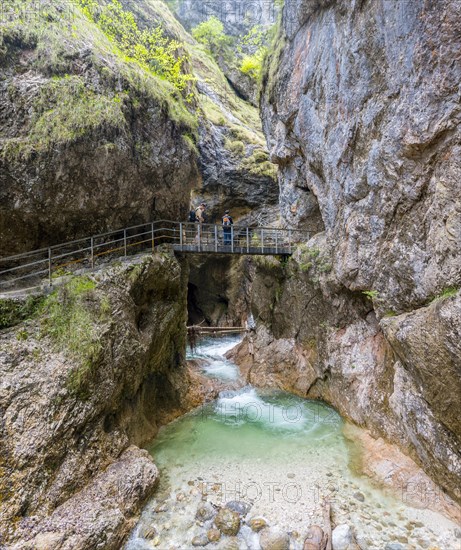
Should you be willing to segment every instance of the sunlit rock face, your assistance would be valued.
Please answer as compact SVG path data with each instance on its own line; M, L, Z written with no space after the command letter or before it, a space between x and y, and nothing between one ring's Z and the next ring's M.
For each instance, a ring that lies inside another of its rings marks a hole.
M258 265L253 285L253 311L260 324L254 344L256 360L248 362L249 380L264 385L278 384L299 394L325 398L355 422L395 441L410 454L455 498L460 499L461 466L456 451L461 440L461 429L453 413L461 382L459 296L461 281L461 191L459 82L461 75L461 15L456 2L442 1L436 5L425 2L319 2L286 0L277 48L268 64L263 85L262 118L272 160L279 165L281 212L286 223L302 228L320 218L325 229L300 250L288 267Z

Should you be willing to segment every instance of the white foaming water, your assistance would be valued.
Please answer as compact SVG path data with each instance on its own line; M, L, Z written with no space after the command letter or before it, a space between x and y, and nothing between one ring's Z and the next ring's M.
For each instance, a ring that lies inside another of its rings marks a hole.
M361 541L361 547L370 550L382 550L389 543L407 539L409 543L402 548L455 548L454 523L431 511L411 508L402 501L372 485L366 478L355 475L349 467L349 452L354 446L343 437L342 429L343 423L338 413L323 403L307 400L279 391L263 391L249 386L240 390L222 392L218 400L203 406L162 428L149 450L161 473L160 485L153 500L145 507L141 519L125 546L126 550L168 549L189 550L195 536L204 536L213 523L212 518L202 523L194 518L198 507L205 499L217 507L236 500L247 502L251 509L238 535L238 548L244 550L260 550L259 536L248 527L250 517L265 517L270 525L292 534L289 548L302 550L307 526L322 523L324 499L331 501L337 523L350 524ZM200 351L210 358L219 350L229 350L239 339L206 342ZM226 543L224 535L219 543L208 543L206 549L216 550ZM142 537L145 532L151 533L155 530L152 541ZM219 368L217 358L214 367ZM212 360L207 368L212 368Z
M250 423L263 429L281 432L286 436L293 432L302 432L307 435L317 431L314 438L318 441L331 436L333 432L328 430L323 433L319 429L321 425L326 425L337 429L341 423L339 415L332 409L319 402L306 401L290 395L271 392L260 392L250 386L237 391L222 392L214 407L215 420L230 424L241 425Z
M203 361L202 369L205 374L211 378L233 381L239 379L239 372L237 366L233 363L225 358L225 354L242 341L241 335L233 335L217 339L215 338L207 338L200 342L194 351L187 354L187 359L199 359Z

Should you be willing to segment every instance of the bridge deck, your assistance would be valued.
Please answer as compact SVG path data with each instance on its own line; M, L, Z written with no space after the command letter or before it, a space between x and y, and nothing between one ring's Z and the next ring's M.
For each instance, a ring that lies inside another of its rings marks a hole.
M26 286L38 286L45 282L51 286L54 277L71 274L77 269L86 268L93 269L98 263L112 261L118 258L153 250L160 245L170 245L175 252L201 254L277 255L290 255L297 243L309 240L309 232L285 229L264 227L234 226L224 228L220 225L189 223L160 220L145 224L121 229L68 242L8 257L0 258L0 292Z
M251 255L291 255L293 251L288 248L280 247L264 247L263 249L260 247L251 247L233 246L235 247L220 245L205 245L201 246L197 245L173 245L173 250L177 252L200 254L228 254Z

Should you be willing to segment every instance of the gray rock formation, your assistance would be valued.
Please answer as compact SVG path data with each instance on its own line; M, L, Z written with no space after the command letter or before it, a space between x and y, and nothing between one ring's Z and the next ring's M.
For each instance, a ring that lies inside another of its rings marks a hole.
M135 450L122 454L130 444L141 444L153 437L160 425L188 409L190 379L184 366L187 272L172 258L163 253L97 272L92 279L78 277L59 289L47 299L38 317L1 333L0 375L1 445L0 527L3 540L20 545L39 531L49 533L58 542L56 548L90 548L89 540L99 540L105 528L114 535L108 548L118 548L118 542L127 535L143 502L152 492L157 476L155 468L145 454ZM114 491L115 486L120 494L112 503L107 503L104 494ZM94 508L89 517L84 517L94 502Z
M456 451L461 441L461 429L453 413L460 391L461 369L460 355L461 205L459 150L460 136L459 80L461 75L459 26L461 22L458 2L446 0L430 5L424 2L359 2L286 0L276 49L267 63L262 102L263 123L272 159L279 164L282 214L286 223L295 227L323 226L325 230L304 246L288 266L259 261L253 285L253 311L259 323L254 362L244 358L250 382L277 386L331 402L343 415L394 442L413 457L451 496L460 501L461 464Z
M281 207L285 219L296 225L310 219L313 202L317 201L329 241L337 244L334 251L335 270L341 283L351 290L376 290L387 308L399 312L418 307L448 286L461 284L460 259L461 218L459 149L461 112L459 100L459 81L461 76L459 27L461 15L458 1L446 0L429 5L422 0L411 2L353 2L350 6L341 1L286 0L277 51L273 55L266 73L262 105L264 126L272 158L281 168Z
M21 525L20 542L9 547L13 550L32 550L53 548L53 550L70 550L78 548L93 548L102 547L115 550L121 548L126 537L127 530L134 527L142 506L152 492L158 479L158 472L147 452L131 446L113 463L103 472L96 477L82 490L57 508L50 517L42 522L24 521Z
M172 9L186 29L189 31L200 23L207 20L212 16L217 17L224 25L225 32L232 36L240 36L247 33L250 28L259 25L268 28L276 22L279 8L276 0L229 0L225 1L219 0L166 0L166 2Z
M0 99L0 255L7 255L125 226L135 225L157 218L179 218L187 215L190 190L199 180L195 153L184 135L192 132L193 119L179 99L174 100L156 77L132 63L127 63L101 31L80 13L71 11L72 3L63 3L50 12L48 21L43 9L38 13L31 11L25 21L18 18L2 32ZM70 33L71 20L78 32Z

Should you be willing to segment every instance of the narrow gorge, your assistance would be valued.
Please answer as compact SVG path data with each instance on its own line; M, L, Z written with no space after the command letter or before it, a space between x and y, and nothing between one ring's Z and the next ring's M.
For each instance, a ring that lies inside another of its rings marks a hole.
M461 9L460 0L43 0L6 0L1 11L0 64L0 548L16 550L187 550L197 547L224 550L460 550L461 546Z

